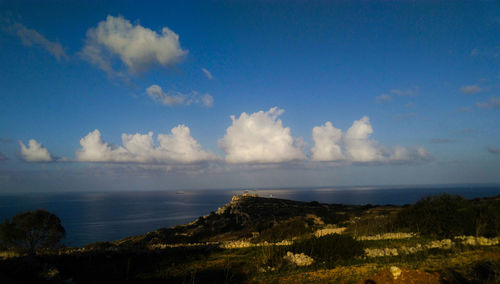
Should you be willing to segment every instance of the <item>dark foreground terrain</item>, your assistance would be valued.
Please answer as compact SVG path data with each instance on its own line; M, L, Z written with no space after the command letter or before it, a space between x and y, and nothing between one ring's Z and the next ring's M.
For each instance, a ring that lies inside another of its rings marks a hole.
M450 195L431 196L412 205L401 206L357 206L303 202L246 195L234 197L230 203L206 216L201 217L189 224L163 229L113 242L96 243L82 248L63 248L41 251L28 255L18 251L4 250L0 262L0 283L500 283L500 196L472 200Z

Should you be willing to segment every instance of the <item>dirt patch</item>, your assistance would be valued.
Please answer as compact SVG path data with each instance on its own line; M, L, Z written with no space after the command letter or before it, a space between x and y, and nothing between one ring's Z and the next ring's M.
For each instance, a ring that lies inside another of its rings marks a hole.
M395 280L393 275L389 269L384 269L374 274L367 278L358 282L358 284L386 284L409 283L436 284L443 283L439 274L437 273L432 273L422 272L417 270L413 270L401 269L401 273Z

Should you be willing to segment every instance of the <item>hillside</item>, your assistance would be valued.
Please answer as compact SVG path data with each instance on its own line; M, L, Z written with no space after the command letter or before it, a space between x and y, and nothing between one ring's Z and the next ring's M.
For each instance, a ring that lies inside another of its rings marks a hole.
M0 283L272 283L366 283L370 280L380 283L498 283L500 279L500 196L470 200L445 194L423 199L415 204L403 206L390 206L325 204L317 202L304 202L248 195L236 196L227 204L208 215L200 217L190 223L112 242L95 243L83 248L61 248L54 251L41 251L35 256L3 253L4 259L0 261Z
M273 198L267 198L247 194L232 197L232 201L208 215L200 217L191 223L170 228L165 228L136 237L127 238L115 244L128 245L144 243L150 244L163 243L184 243L229 241L243 239L257 241L275 241L294 238L302 234L306 234L327 226L340 226L350 219L361 214L366 211L376 207L369 205L363 206L319 203L315 202L304 202ZM378 214L388 214L399 209L392 206L379 207L371 211L370 215L377 210Z

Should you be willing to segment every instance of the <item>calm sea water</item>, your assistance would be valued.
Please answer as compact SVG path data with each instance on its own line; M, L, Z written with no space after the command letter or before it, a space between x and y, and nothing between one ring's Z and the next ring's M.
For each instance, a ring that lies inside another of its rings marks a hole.
M0 220L11 217L19 212L43 208L58 215L67 232L65 244L71 246L80 246L98 241L108 241L120 239L129 236L138 235L161 228L190 222L200 216L208 214L230 201L232 196L236 194L242 194L244 190L195 190L191 191L119 192L93 193L34 193L0 194ZM428 195L444 192L459 194L467 198L500 195L500 186L475 187L408 187L390 188L368 187L290 189L249 190L249 192L259 194L259 196L280 198L303 201L317 201L325 203L364 204L389 204L400 205L408 203L413 203Z

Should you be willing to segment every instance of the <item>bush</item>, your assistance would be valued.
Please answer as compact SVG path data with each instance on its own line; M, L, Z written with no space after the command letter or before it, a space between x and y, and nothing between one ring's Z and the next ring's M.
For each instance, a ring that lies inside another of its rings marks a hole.
M59 243L61 239L65 237L65 230L61 224L60 219L55 215L43 209L40 209L32 212L25 212L17 214L10 220L6 219L0 226L0 241L4 247L18 250L23 252L27 252L31 254L35 253L37 249L43 248L48 249L56 247Z
M437 237L444 237L448 238L453 236L462 235L469 235L473 233L474 223L474 214L471 208L469 201L458 195L443 194L428 197L419 201L415 204L401 210L398 215L397 224L401 227L407 228L413 232L417 232L426 235Z
M375 215L365 216L353 222L347 226L346 233L348 233L355 236L370 235L382 234L395 231L395 227L394 223L396 218L395 214Z
M362 255L364 252L363 244L350 236L346 235L332 234L327 236L309 238L295 241L291 247L291 251L295 253L303 253L314 258L316 261L328 263L330 266L340 261L349 260Z
M312 229L305 218L294 218L281 222L269 228L262 231L259 236L258 241L276 241L289 240L295 237L307 234L312 232Z
M473 205L472 209L474 214L474 226L473 228L475 235L480 236L491 237L500 236L500 202L494 199L481 202L477 202Z

